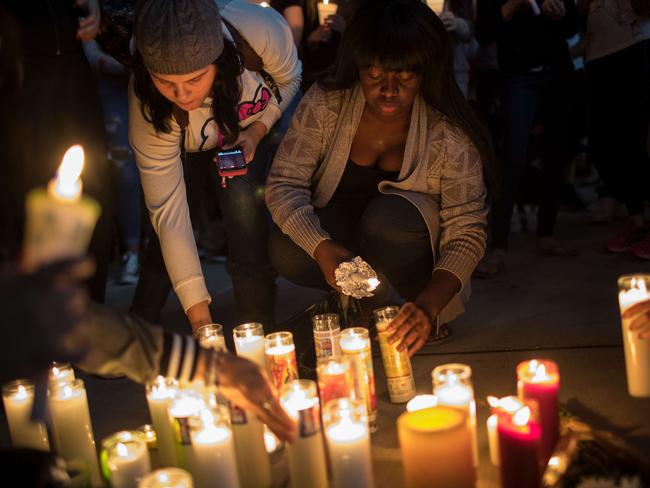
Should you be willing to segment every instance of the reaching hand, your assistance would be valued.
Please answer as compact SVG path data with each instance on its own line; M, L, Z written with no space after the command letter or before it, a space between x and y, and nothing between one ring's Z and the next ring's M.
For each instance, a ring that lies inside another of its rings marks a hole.
M332 288L340 292L341 288L336 284L335 273L336 269L342 262L347 261L353 258L354 254L344 247L328 239L321 242L316 248L314 252L314 257L317 261L325 280Z
M326 43L330 41L332 34L332 30L327 23L318 26L315 30L311 32L307 38L307 42L310 47L314 49L321 43Z
M448 32L455 32L458 28L458 23L459 25L458 19L452 12L448 11L443 11L439 16L440 19Z
M565 6L562 0L544 0L541 9L544 14L550 17L555 21L560 21L564 16L566 12Z
M246 163L250 163L253 159L257 148L261 140L267 132L266 126L262 122L256 121L246 128L240 131L236 142L230 146L226 147L226 149L236 146L240 146L242 147Z
M344 17L338 13L334 15L329 15L325 21L325 24L332 30L341 33L345 30L346 26L346 22Z
M629 320L628 329L633 332L636 332L639 339L650 339L650 300L645 300L647 301L640 302L626 309L622 316L623 319Z
M411 357L424 345L431 331L431 320L428 314L414 302L407 302L402 307L399 313L389 325L387 330L391 334L388 339L389 344L393 344L399 342L397 349L402 351L408 348L408 354Z
M88 41L94 39L98 33L101 21L101 14L98 0L76 0L76 5L87 12L87 15L79 19L79 28L77 32L77 38L83 41Z

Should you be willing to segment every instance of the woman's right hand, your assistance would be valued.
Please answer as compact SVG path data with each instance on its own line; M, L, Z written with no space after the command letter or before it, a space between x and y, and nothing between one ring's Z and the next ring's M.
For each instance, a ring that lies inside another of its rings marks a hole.
M328 239L321 242L316 248L314 252L314 257L317 262L326 281L332 288L340 292L341 288L336 284L335 271L340 264L353 258L354 254L346 248Z
M318 28L311 32L307 38L307 42L309 47L313 49L316 49L320 43L326 43L330 41L332 35L332 31L331 27L327 24L321 24Z
M204 301L196 304L190 307L187 311L187 316L192 328L193 334L200 326L213 323L210 311L208 306L209 302L208 301Z

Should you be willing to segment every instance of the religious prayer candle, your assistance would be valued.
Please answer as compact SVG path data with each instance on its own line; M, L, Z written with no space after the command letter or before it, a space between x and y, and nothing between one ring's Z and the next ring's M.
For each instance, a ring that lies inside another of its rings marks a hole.
M650 397L650 338L643 339L639 338L638 331L630 330L632 318L623 318L623 314L633 305L650 300L650 274L642 275L628 275L620 277L618 281L619 295L619 305L621 317L628 390L630 395L636 397Z
M102 451L101 455L103 467L112 488L137 488L140 480L151 471L150 459L144 434L136 431L120 431L102 440Z
M438 15L439 15L443 12L445 5L445 0L426 0L427 5Z
M439 405L461 408L467 412L472 434L472 439L474 462L474 466L477 467L479 462L477 434L476 409L472 379L472 372L470 366L458 363L442 364L432 370L433 392L437 399Z
M326 404L323 411L323 421L328 450L332 476L332 484L334 488L345 488L354 486L355 488L374 487L369 433L365 405L360 401L347 398L339 398Z
M160 466L160 461L158 449L157 436L156 432L150 424L144 424L136 430L144 437L149 454L150 461L152 469L158 469Z
M431 395L427 394L425 395L417 395L407 403L406 407L408 412L412 412L428 408L434 407L438 404L436 395Z
M205 407L205 403L203 397L198 392L182 389L175 393L168 407L168 412L171 423L178 466L189 471L194 477L195 473L193 469L192 458L191 433L192 423L198 419L201 412Z
M31 420L31 414L34 398L34 383L27 380L17 380L4 384L2 390L3 402L13 448L27 448L48 451L50 447L46 428L43 423Z
M69 385L76 379L73 368L69 363L53 362L50 368L49 375L49 387L51 390L60 388L62 386Z
M231 426L233 434L240 485L244 488L268 488L271 484L271 467L269 458L267 453L264 435L264 424L254 415L232 404L230 410ZM250 468L255 465L255 469Z
M371 347L368 329L359 327L351 327L343 330L341 334L341 348L343 356L349 359L353 372L355 392L355 399L363 400L366 405L368 415L368 419L371 433L377 431L377 407L375 391L374 369L373 368Z
M62 387L55 391L51 390L48 397L55 445L58 452L68 463L73 462L85 465L89 471L92 486L101 486L102 482L96 452L95 443L88 405L87 396L83 381L78 379L69 384Z
M499 452L498 433L497 429L498 423L498 411L501 410L512 414L523 407L521 400L513 396L504 397L500 399L490 395L487 399L489 405L494 413L487 419L486 425L488 436L489 452L491 463L495 466L499 466Z
M559 403L558 396L560 384L560 377L557 365L554 361L534 359L529 361L524 361L517 366L517 374L518 396L523 400L536 400L542 433L541 444L541 461L545 464L551 456L559 437Z
M284 385L298 378L298 373L295 346L291 332L282 331L270 334L265 337L265 346L266 360L269 377L274 386L278 391Z
M213 348L219 351L227 351L223 330L223 325L214 323L212 324L207 324L200 327L195 331L194 335L201 347L208 349Z
M194 488L192 477L187 471L179 468L167 468L163 469L160 469L153 472L143 478L137 488Z
M331 0L323 0L322 2L318 2L317 5L319 20L319 24L323 25L328 17L337 13L338 5L335 3L329 1Z
M317 370L319 394L322 406L326 404L330 401L339 398L354 398L355 391L353 374L350 361L344 357L326 358L318 362Z
M397 350L398 343L389 344L388 339L391 334L386 330L392 321L399 313L399 307L395 306L388 306L373 311L384 368L387 381L390 400L394 403L405 403L416 395L415 384L411 364L407 350L399 351Z
M340 344L340 328L338 315L333 313L315 315L312 319L314 342L317 361L326 358L341 355Z
M156 432L160 465L163 467L173 466L177 466L177 458L175 448L175 438L169 417L168 410L169 405L174 395L178 390L178 385L176 381L171 379L166 379L159 375L153 382L147 385L147 400L153 426Z
M228 421L228 414L223 407L218 407L214 410L203 409L200 415L200 422L192 429L191 436L194 468L193 473L195 488L209 488L215 486L222 488L239 488L239 482L233 437ZM249 466L249 469L255 469L255 466Z
M310 380L295 380L283 386L280 392L280 402L285 410L297 423L297 435L294 441L288 444L287 450L290 475L290 483L292 488L328 488L327 473L323 440L321 434L321 423L319 403L317 392L316 383Z
M59 259L84 256L100 212L100 207L97 202L90 198L82 195L82 186L80 178L84 162L84 152L81 146L76 145L68 149L64 156L55 178L51 180L47 188L38 188L29 192L26 199L26 221L23 245L22 266L27 271L31 271L42 265Z
M398 419L397 424L399 441L403 463L405 486L411 488L449 487L460 488L474 488L476 481L476 471L473 465L472 438L466 411L461 409L443 406L438 406L411 412L404 412Z
M539 424L534 420L532 404L524 402L524 406L513 413L501 409L497 410L498 418L499 460L502 488L539 488L541 479L539 459L542 433Z
M233 331L234 341L237 355L250 360L265 370L267 369L266 362L264 342L264 333L262 324L258 323L245 323L235 327Z

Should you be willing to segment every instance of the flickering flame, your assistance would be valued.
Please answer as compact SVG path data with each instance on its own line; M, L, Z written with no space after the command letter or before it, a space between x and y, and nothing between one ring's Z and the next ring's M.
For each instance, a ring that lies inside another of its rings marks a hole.
M15 398L19 400L23 400L27 398L28 396L27 391L23 385L20 385L19 384L17 393L15 394Z
M80 180L80 176L84 165L84 151L81 145L74 145L67 150L64 156L61 164L58 169L53 190L55 196L65 200L77 200L81 194L82 185Z
M61 397L62 399L66 399L72 397L73 390L68 386L66 386L68 385L64 386L61 392Z
M259 4L261 7L268 8L269 6L270 5L266 2L262 2Z
M509 413L513 413L520 409L523 406L520 400L516 397L512 396L508 396L499 398L492 396L488 396L487 399L489 405L494 409L498 408Z
M636 289L642 292L646 292L646 284L644 279L638 278L632 278L630 285L631 289Z
M323 0L323 2L325 5L329 4L329 0Z
M536 382L543 381L550 379L549 375L547 373L546 368L544 364L537 361L533 360L530 365L530 369L533 373L532 381ZM533 361L536 364L533 367Z
M493 396L488 396L487 399L488 404L493 408L497 408L498 407L500 402L498 398Z
M428 408L435 407L437 404L437 397L434 395L419 395L411 399L407 404L407 411L412 412Z
M369 280L368 278L368 284L370 288L370 292L371 291L377 288L378 285L379 287L380 282L378 279L374 278L370 278Z
M531 412L529 407L523 407L516 412L513 417L512 421L514 425L521 426L526 426L531 418Z
M279 446L279 442L276 436L269 431L265 429L264 434L264 439L265 449L268 454L275 452Z
M560 458L557 456L553 456L549 459L548 464L548 465L552 467L556 467L560 466L561 462Z
M117 443L116 447L116 451L119 457L127 457L129 454L128 448L125 444L121 443Z

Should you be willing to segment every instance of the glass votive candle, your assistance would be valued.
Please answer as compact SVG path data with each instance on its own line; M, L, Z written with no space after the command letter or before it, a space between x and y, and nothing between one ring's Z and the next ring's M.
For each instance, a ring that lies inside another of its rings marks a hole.
M147 475L139 483L138 488L193 488L193 482L191 474L185 470L178 468L166 468L157 470Z
M60 388L62 386L69 385L76 379L75 376L74 371L70 363L54 362L51 365L49 373L49 387L51 390Z
M276 389L279 390L285 384L297 379L298 375L297 362L292 332L283 331L270 334L265 337L265 346L266 360L269 376Z
M437 405L437 397L434 395L425 394L423 395L418 395L416 396L408 402L406 408L408 412L413 412L415 411L433 407Z
M143 433L136 431L120 431L106 438L102 442L101 460L105 475L109 481L111 488L137 488L139 481L151 471L151 467L147 443Z
M264 340L264 332L262 323L245 323L235 327L233 331L234 342L237 355L248 359L255 363L266 371L266 362Z
M169 418L168 409L172 399L178 390L179 386L177 381L159 376L152 382L147 385L146 390L147 401L153 426L156 433L159 459L160 465L164 467L177 465L177 457L175 447L175 436Z
M324 405L330 401L339 398L355 398L354 379L351 364L347 358L343 357L333 357L318 361L317 372L319 393L321 402Z
M370 429L371 433L377 431L377 405L375 389L374 369L373 368L371 347L368 329L360 327L353 327L342 330L341 334L341 345L342 355L347 358L352 366L355 390L355 398L363 401L366 405Z
M313 333L317 361L323 359L330 357L341 355L340 344L340 332L339 315L332 313L315 315L312 319Z
M174 442L178 462L178 466L191 472L191 461L192 457L191 434L192 427L199 417L201 410L206 407L204 400L200 393L190 390L179 390L174 396L171 401L168 408L168 412L174 436Z
M152 469L158 469L160 466L160 462L158 450L158 444L156 431L154 429L150 424L146 424L141 426L136 431L142 434L145 440L149 454Z
M34 398L34 382L27 380L16 380L11 382L4 384L2 388L3 402L7 419L12 445L15 448L27 448L48 451L50 446L46 426L42 422L32 421L31 416Z
M214 323L212 324L207 324L199 327L194 333L195 338L203 348L213 348L220 351L227 351L223 330L223 326L220 324Z

